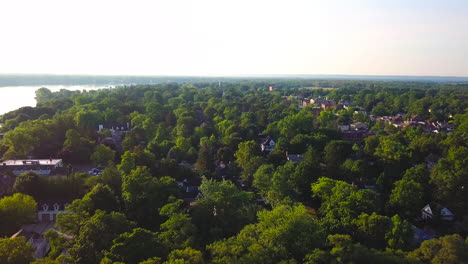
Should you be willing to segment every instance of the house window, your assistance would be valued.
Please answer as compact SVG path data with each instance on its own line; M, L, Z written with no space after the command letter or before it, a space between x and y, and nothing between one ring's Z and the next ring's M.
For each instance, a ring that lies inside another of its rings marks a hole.
M42 209L43 207L43 211L48 211L49 206L47 204L43 204Z

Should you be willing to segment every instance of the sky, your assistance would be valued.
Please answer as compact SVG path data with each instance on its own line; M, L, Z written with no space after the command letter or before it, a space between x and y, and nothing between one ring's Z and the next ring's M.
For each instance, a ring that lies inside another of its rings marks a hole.
M468 1L464 0L237 0L148 0L109 0L0 0L0 73L100 74L220 76L278 74L414 75L423 76L468 76Z

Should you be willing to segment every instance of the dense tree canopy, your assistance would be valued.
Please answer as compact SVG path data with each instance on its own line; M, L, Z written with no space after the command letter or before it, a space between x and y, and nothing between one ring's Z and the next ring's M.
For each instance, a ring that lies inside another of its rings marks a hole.
M56 224L58 231L49 231L45 236L52 248L48 256L33 263L347 263L465 263L467 209L468 105L467 84L377 81L252 79L245 80L227 78L220 82L168 83L128 86L92 91L66 91L52 92L44 87L36 92L37 107L24 107L1 116L0 156L4 159L38 159L61 158L66 163L56 177L39 176L32 171L19 175L2 169L0 185L0 234L6 236L16 233L22 225L36 221L36 201L57 200L71 201L65 212L58 214ZM33 261L24 240L0 241L0 263L29 263ZM261 144L268 138L276 143L271 149L262 151ZM421 209L429 204L433 214L423 218ZM441 216L442 208L449 209L453 216ZM437 234L440 238L425 241L431 234ZM99 173L85 173L95 166ZM24 248L25 255L18 256L19 248Z

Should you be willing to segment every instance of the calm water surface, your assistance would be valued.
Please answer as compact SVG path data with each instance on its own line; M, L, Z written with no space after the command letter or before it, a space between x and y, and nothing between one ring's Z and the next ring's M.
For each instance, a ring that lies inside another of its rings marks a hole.
M0 115L19 108L26 106L36 106L35 95L35 91L41 87L45 87L49 89L53 92L58 91L61 89L74 90L95 90L105 88L109 88L109 86L88 86L84 85L76 86L52 85L45 85L41 86L14 86L0 87Z

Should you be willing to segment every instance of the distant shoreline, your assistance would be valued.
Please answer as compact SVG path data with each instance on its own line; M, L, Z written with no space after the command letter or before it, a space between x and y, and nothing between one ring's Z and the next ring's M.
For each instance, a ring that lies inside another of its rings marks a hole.
M111 87L107 85L25 85L21 86L0 86L0 116L10 111L12 111L22 107L36 107L35 92L36 90L42 87L46 87L53 92L60 91L61 89L72 90L81 90L96 90L109 88L113 88L114 86Z
M86 85L97 86L111 86L134 85L148 85L171 82L179 83L208 82L215 82L222 81L227 82L243 80L289 80L342 80L365 81L380 81L425 82L448 83L468 83L468 77L446 76L411 76L389 75L310 75L306 74L284 75L278 74L217 76L174 76L126 75L64 75L42 74L0 74L0 87L9 86L42 86L53 85L76 86Z

